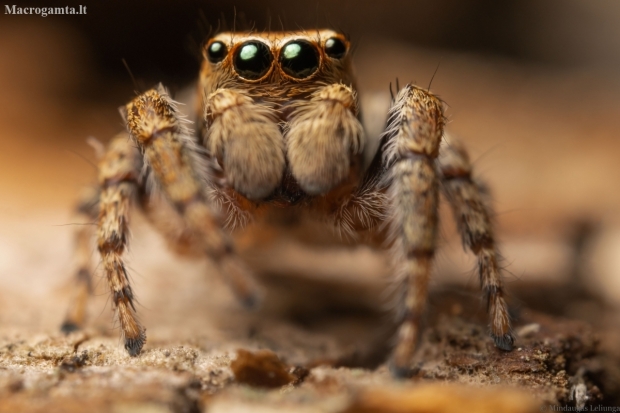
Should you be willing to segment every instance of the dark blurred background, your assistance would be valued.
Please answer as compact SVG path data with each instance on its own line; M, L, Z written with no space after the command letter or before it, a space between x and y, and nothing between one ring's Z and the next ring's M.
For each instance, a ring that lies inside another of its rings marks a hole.
M167 1L124 2L114 0L87 4L87 16L0 16L5 24L42 25L58 25L72 31L90 58L98 74L127 81L128 73L121 59L125 59L135 77L148 84L163 81L167 84L183 83L194 76L198 67L199 45L209 34L219 30L244 29L267 30L330 27L345 31L357 44L378 37L430 49L491 55L558 69L587 68L597 67L608 71L620 68L620 3L613 0L508 0L499 2L490 0L385 1L381 2L344 0L337 2L319 0L300 2L277 0L251 1L199 1L189 0L173 4ZM75 2L51 1L43 3L39 1L16 6L80 6ZM85 86L85 90L92 90L96 85Z

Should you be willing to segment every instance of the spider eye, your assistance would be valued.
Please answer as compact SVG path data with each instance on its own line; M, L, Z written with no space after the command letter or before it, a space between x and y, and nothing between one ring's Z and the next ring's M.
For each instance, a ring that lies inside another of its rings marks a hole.
M242 44L237 51L234 60L234 67L239 76L249 80L256 80L262 78L268 71L272 64L273 58L268 47L263 43L256 41L249 41Z
M333 58L340 59L345 55L347 50L346 45L341 39L334 37L328 39L325 43L325 51L328 56Z
M207 52L207 56L208 60L212 63L217 63L223 61L226 56L228 51L224 43L219 41L215 41L208 46Z
M294 78L301 79L307 78L318 70L319 64L319 56L318 52L310 42L303 40L293 40L285 45L280 52L280 64L283 71L288 75Z

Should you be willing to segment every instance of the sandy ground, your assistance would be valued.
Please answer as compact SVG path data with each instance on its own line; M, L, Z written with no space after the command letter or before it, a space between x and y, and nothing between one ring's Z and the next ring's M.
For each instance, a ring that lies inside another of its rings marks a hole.
M92 135L104 141L122 127L115 108L125 99L120 85L110 85L110 94L94 101L79 98L79 82L95 81L77 51L82 46L68 33L41 25L29 28L0 26L0 195L0 411L210 411L308 411L353 412L447 411L456 407L482 411L532 411L538 405L619 404L620 384L618 341L620 290L620 192L612 189L613 177L620 176L619 85L598 73L554 71L472 56L434 53L376 41L359 47L356 57L368 123L379 124L388 102L387 85L397 77L427 85L440 59L442 63L431 88L449 103L450 130L467 141L480 176L487 180L496 199L497 221L519 340L515 352L499 353L485 335L484 306L479 302L472 258L463 253L446 213L429 308L428 326L416 362L419 368L411 380L394 382L383 365L392 332L382 296L386 273L385 256L365 248L345 252L323 249L303 250L288 242L269 251L247 252L247 261L257 267L267 294L262 308L253 314L242 310L209 262L182 260L167 252L161 239L136 216L129 258L131 273L150 338L141 357L133 359L124 354L101 277L96 277L97 293L89 307L89 328L65 337L58 332L71 295L73 218L69 212L80 188L94 179L93 155L84 140ZM255 359L249 356L234 373L231 364L240 349L274 351L282 363L257 355L258 379L243 383ZM284 370L291 383L268 390L259 387ZM582 388L589 399L577 397Z

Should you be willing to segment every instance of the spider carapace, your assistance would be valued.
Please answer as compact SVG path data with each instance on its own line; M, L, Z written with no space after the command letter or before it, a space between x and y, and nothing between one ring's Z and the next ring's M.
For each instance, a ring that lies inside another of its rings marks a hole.
M503 291L489 210L462 145L444 133L443 103L429 91L410 84L399 89L391 102L387 124L371 162L364 166L362 154L366 139L360 118L348 38L332 30L288 32L223 32L205 43L199 81L195 124L190 126L162 85L141 94L121 109L128 130L112 139L99 162L99 184L80 204L79 211L97 220L97 244L128 354L138 356L146 340L145 330L137 318L134 299L123 257L127 244L130 205L141 208L152 223L180 250L189 250L211 257L229 281L233 291L248 305L256 303L257 289L250 271L238 257L230 232L243 231L246 224L288 211L327 223L339 235L387 249L393 257L393 271L398 290L398 332L390 363L393 373L407 375L419 335L437 234L439 191L443 192L453 209L464 244L477 256L481 286L487 299L491 334L497 347L510 351L514 342ZM89 227L78 230L78 297L71 306L63 328L69 330L82 326L86 300L90 290Z

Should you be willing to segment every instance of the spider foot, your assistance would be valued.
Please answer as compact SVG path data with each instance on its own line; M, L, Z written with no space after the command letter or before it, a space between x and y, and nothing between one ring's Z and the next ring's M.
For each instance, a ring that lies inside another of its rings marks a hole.
M127 351L131 357L135 357L139 355L146 341L146 337L145 330L142 330L137 338L125 338L125 342L124 346Z
M513 335L510 333L505 333L507 334L499 335L492 335L493 338L495 343L495 346L500 349L506 351L511 351L513 348L514 343L515 339Z
M264 295L263 291L256 281L250 270L236 257L225 257L221 262L222 273L226 275L225 280L229 285L233 293L245 309L252 310L257 309L260 305Z
M68 334L76 331L81 330L81 326L74 322L69 320L65 320L62 324L60 328L61 332L65 334Z
M260 306L262 302L263 295L261 291L257 289L242 297L239 297L239 300L242 306L247 310L257 310Z
M419 367L412 367L408 365L404 366L395 364L397 363L391 361L388 367L391 374L393 378L400 379L407 379L411 378L416 375L419 370Z

